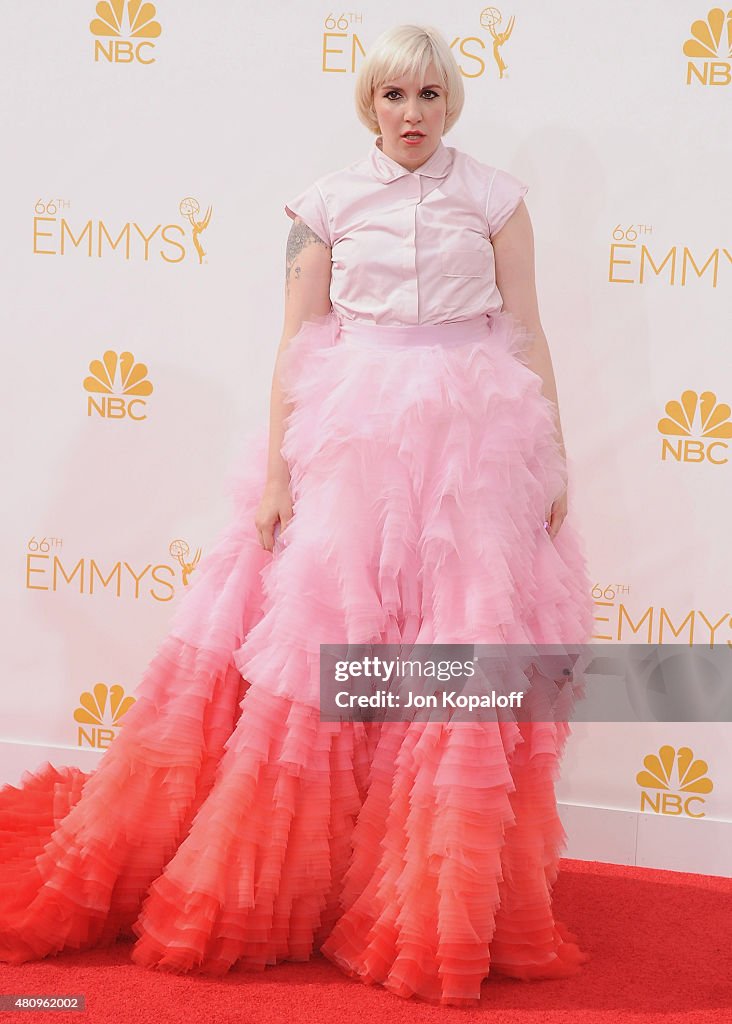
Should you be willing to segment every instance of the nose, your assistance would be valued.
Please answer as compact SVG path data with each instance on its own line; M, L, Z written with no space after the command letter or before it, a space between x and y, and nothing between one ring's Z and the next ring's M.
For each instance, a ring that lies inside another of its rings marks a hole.
M408 100L405 115L405 120L411 124L418 123L421 119L421 114L419 110L419 105L416 98L411 100Z

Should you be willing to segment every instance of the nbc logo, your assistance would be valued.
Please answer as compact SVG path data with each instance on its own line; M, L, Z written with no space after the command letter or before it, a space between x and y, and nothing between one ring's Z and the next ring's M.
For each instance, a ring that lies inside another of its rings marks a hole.
M74 720L78 723L77 736L77 746L89 746L94 749L107 749L114 739L122 720L135 702L134 698L129 696L125 697L123 687L119 685L109 687L102 683L97 683L92 690L81 693L78 706L74 712Z
M728 463L726 452L728 447L724 439L732 438L731 407L726 403L717 403L716 395L708 390L699 395L694 391L688 390L682 393L681 400L670 400L665 407L666 416L659 420L657 426L663 437L661 457L664 462L668 457L678 462L700 463L706 461L718 465Z
M707 774L709 765L703 760L695 759L692 750L687 747L681 747L676 752L672 746L664 745L659 749L658 754L648 754L643 761L645 769L637 774L636 781L641 788L640 811L650 810L656 813L678 816L685 815L694 818L705 817L703 796L713 792L713 783ZM654 791L652 795L647 790Z
M153 392L153 387L148 378L148 367L144 364L135 362L134 357L130 352L117 353L108 349L101 360L95 359L88 364L92 375L85 378L83 386L88 393L87 416L97 415L105 418L142 420L146 419L146 403L142 400Z
M726 11L718 7L709 10L706 20L701 19L693 22L690 29L690 37L683 44L683 54L692 59L688 61L686 84L690 85L693 79L704 85L728 85L732 79L732 63L732 10Z
M156 9L154 4L140 0L101 0L96 6L97 17L90 22L90 30L95 39L94 58L96 63L102 58L111 63L129 64L136 61L142 64L155 63L153 40L161 35L161 26L156 19Z

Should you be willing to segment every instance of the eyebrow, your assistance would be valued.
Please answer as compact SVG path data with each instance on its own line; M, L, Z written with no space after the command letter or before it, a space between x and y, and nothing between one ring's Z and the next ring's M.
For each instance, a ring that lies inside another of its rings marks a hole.
M435 83L435 84L424 85L421 89L426 89L445 88L440 84ZM392 88L399 89L403 87L397 86L389 83L387 83L382 86L382 88Z

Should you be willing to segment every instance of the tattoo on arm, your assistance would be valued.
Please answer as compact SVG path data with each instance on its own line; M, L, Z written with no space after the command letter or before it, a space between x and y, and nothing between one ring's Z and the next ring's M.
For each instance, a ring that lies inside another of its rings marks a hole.
M297 279L301 276L300 254L308 246L314 244L330 248L326 243L305 224L299 217L293 223L287 240L286 259L286 294L289 294L289 285L291 277Z

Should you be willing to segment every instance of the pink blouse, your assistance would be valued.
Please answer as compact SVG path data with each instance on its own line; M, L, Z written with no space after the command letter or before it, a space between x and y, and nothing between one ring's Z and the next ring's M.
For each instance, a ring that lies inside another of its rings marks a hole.
M412 173L383 152L379 135L365 158L322 176L284 207L289 217L299 216L331 248L332 270L330 298L338 318L388 324L441 323L468 319L501 309L502 299L495 280L495 263L491 239L509 218L529 188L507 172L484 163L442 142L424 164Z

